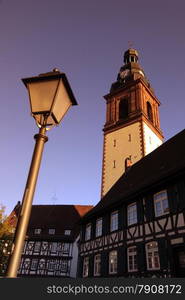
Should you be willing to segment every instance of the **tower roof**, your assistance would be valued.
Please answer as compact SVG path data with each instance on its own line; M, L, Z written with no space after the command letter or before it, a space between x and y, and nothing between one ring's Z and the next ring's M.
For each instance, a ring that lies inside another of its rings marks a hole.
M132 56L134 58L135 58L136 63L138 60L138 51L132 48L129 48L128 50L124 52L124 63L126 63L130 61L131 61Z
M139 55L137 50L133 48L130 48L124 52L124 63L121 67L117 76L117 81L113 83L111 87L110 92L114 92L118 90L123 87L125 87L128 82L132 82L140 78L144 81L147 86L151 89L152 93L154 93L153 89L152 89L148 79L147 78L144 71L138 62L139 59Z

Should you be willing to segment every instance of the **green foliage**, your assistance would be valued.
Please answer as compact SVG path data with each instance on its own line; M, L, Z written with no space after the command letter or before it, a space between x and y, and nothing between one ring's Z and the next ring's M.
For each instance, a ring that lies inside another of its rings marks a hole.
M11 252L14 228L9 221L9 219L5 214L5 207L1 205L0 206L0 276L4 276L6 271L9 256Z
M5 214L5 207L2 205L0 205L0 239L2 238L6 238L7 236L11 236L13 231L14 231L14 228L9 221L9 219Z

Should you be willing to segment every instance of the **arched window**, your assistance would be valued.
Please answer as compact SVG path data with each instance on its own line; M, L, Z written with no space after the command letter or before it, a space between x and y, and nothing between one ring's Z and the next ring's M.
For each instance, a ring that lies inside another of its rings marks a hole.
M153 116L152 111L152 107L150 103L151 102L147 102L147 114L148 118L152 123L153 121Z
M128 116L128 99L121 99L120 103L119 104L119 119L120 119L122 120L127 118Z

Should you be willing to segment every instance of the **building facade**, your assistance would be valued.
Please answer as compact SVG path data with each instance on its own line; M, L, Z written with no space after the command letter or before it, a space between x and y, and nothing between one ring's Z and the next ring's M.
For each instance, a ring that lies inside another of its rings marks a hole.
M185 159L182 146L185 141L185 130L181 132L162 145L162 133L160 129L158 108L159 103L143 71L137 63L137 51L129 48L124 57L125 65L121 68L116 82L112 86L109 95L105 96L107 103L107 119L104 129L104 144L102 186L102 197L99 203L81 219L81 234L79 246L78 277L185 277Z
M92 206L74 205L33 205L25 242L24 248L18 273L18 277L76 277L78 253L77 241L79 234L79 227L78 223L81 217L92 208ZM19 208L16 205L16 213L12 211L10 220L13 221L16 227L15 217L16 215L16 220L20 209L20 203ZM3 247L5 255L10 254L10 243L9 244L6 240ZM6 266L4 266L4 273L6 270Z

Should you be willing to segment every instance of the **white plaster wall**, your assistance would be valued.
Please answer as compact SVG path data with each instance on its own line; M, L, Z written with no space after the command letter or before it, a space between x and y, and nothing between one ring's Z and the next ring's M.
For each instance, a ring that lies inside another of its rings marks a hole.
M135 123L128 126L114 131L105 135L104 140L105 138L104 151L104 180L102 194L104 195L113 185L125 171L125 159L131 155L132 160L132 164L136 162L142 158L142 154L141 143L142 143L141 136L141 124L138 122ZM129 134L131 137L131 141L129 141ZM114 159L115 161L115 168L114 165Z
M78 236L73 244L72 259L71 263L70 276L72 278L76 278L77 274L77 268L78 254L78 250L77 241L79 240L79 236Z
M144 141L145 151L145 155L149 154L151 152L161 145L162 144L162 140L146 125L146 123L143 124L144 132Z

